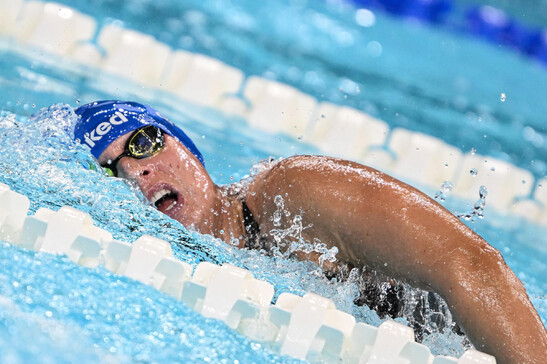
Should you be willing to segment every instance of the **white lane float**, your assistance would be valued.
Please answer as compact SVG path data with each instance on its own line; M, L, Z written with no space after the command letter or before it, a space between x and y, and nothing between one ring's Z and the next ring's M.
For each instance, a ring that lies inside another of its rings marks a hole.
M256 279L250 271L230 264L220 266L207 262L199 263L193 273L190 265L174 258L170 243L148 235L141 236L132 244L115 240L110 233L94 225L90 215L71 207L62 207L57 211L41 208L33 216L27 216L30 204L28 197L11 190L7 185L0 183L0 239L22 248L54 254L65 254L75 263L89 267L103 266L114 273L123 275L151 286L180 300L196 311L206 316L224 321L228 326L264 344L281 354L312 361L341 361L345 363L396 364L496 364L495 357L470 349L459 359L442 356L433 356L427 346L415 342L413 329L391 320L384 322L378 328L362 323L357 323L353 316L337 309L331 300L312 293L307 293L302 297L289 293L282 293L273 306L274 288L270 283ZM267 333L247 329L250 327L267 327Z

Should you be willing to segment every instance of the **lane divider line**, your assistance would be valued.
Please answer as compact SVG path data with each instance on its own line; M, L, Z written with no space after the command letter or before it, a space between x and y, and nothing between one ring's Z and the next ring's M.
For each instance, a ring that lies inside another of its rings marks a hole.
M270 304L274 295L274 287L268 282L256 279L250 271L230 264L217 265L207 262L199 263L194 272L190 265L174 258L170 243L152 236L144 235L131 244L113 239L111 233L95 226L90 215L66 205L57 211L41 208L32 216L27 216L30 203L28 197L13 191L7 185L0 183L0 239L22 248L55 254L64 254L75 263L91 268L101 265L116 274L122 275L151 286L180 300L204 316L224 321L227 325L254 340L262 342L279 354L307 360L320 361L335 358L346 363L436 363L440 361L462 364L480 363L491 364L496 362L494 357L470 349L460 359L440 357L434 357L427 346L414 342L413 329L391 320L386 321L377 328L363 323L357 323L352 315L338 310L330 299L308 292L302 297L289 293L281 293L274 306ZM261 332L257 332L256 327L267 328Z

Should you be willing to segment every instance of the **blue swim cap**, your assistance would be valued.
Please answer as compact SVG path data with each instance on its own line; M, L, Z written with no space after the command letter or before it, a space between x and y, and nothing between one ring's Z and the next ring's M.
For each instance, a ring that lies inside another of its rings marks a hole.
M89 103L75 109L75 113L80 116L74 130L74 138L83 144L89 147L93 156L97 159L105 149L115 140L122 135L148 125L152 125L156 126L179 141L204 165L204 160L202 155L192 141L181 129L161 115L153 108L136 102L109 100Z

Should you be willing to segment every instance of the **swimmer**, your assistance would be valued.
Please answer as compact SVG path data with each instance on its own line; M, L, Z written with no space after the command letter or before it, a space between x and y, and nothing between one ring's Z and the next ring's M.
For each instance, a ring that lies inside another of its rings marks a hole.
M294 156L275 163L254 177L245 188L239 190L215 185L207 173L202 155L185 133L150 107L133 102L117 101L100 101L79 107L75 111L80 118L75 127L74 137L89 147L93 155L109 174L135 182L146 198L160 211L191 229L231 242L235 238L239 247L271 244L273 229L288 229L292 223L289 219L272 219L278 208L274 197L282 195L284 207L292 216L301 215L303 227L302 236L307 241L318 239L329 247L336 246L339 251L337 258L355 267L367 267L425 290L436 292L444 298L458 323L478 350L494 355L499 363L544 363L547 357L547 333L522 284L506 264L500 253L443 207L420 191L377 170L351 161L319 156ZM305 254L300 252L298 258L318 261L318 253Z

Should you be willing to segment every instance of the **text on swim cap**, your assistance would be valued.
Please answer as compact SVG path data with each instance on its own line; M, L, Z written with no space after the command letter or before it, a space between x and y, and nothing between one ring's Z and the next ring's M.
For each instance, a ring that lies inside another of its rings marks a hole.
M109 132L112 128L112 125L119 125L123 123L128 121L125 115L118 111L117 111L106 121L102 122L95 127L90 133L84 133L84 139L85 143L91 148L95 146L95 142L101 140L103 136Z

